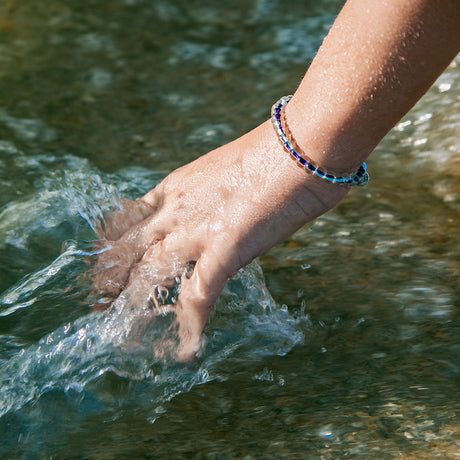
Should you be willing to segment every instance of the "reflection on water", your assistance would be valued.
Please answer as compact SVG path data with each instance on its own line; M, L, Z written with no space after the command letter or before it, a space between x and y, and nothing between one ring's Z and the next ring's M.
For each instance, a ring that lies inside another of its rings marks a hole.
M120 197L136 198L159 182L170 170L253 127L268 116L270 106L280 95L292 92L342 2L291 2L289 8L277 0L236 1L231 3L127 0L88 2L74 7L66 2L6 0L0 4L0 235L0 456L13 458L146 457L277 458L296 455L311 458L395 458L403 456L454 458L460 449L458 421L460 244L457 237L460 223L459 64L454 62L423 99L384 140L369 163L373 181L365 190L355 191L340 206L273 249L260 260L265 279L257 262L229 281L206 330L208 341L204 354L195 364L178 365L155 358L155 343L164 339L173 315L154 316L142 305L133 310L123 297L106 313L90 313L86 300L91 285L85 277L95 227L103 214L121 204Z

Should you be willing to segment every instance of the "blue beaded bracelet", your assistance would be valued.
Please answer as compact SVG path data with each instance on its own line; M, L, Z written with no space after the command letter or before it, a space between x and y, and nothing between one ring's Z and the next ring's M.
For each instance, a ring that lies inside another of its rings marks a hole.
M271 117L273 125L282 144L286 151L308 172L332 183L353 186L365 186L369 180L369 175L366 170L366 165L364 162L356 172L348 176L337 176L320 169L313 164L310 159L305 158L305 154L300 155L293 146L293 142L289 141L287 134L283 128L281 119L284 107L292 97L291 95L282 97L282 98L272 106Z

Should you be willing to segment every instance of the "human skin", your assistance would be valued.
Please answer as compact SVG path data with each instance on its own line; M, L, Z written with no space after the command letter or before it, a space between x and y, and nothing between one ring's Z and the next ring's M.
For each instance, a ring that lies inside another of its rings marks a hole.
M105 297L102 306L122 293L134 305L151 295L152 286L166 286L181 278L180 294L174 307L180 343L175 352L175 359L184 363L194 359L200 349L202 333L213 305L227 280L241 268L307 223L335 206L348 192L350 187L333 184L307 173L284 150L269 120L245 135L172 172L157 187L135 202L126 201L122 211L109 216L101 233L101 242L111 248L101 254L96 262L93 292ZM304 152L323 169L344 175L356 170L385 135L428 89L460 50L460 5L457 0L348 0L332 27L285 112L290 132Z

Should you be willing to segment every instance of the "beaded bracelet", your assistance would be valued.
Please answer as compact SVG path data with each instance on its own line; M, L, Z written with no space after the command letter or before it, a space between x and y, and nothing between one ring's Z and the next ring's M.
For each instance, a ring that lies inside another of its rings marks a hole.
M294 147L294 140L290 141L285 129L283 129L281 118L284 112L284 107L293 96L283 96L280 100L273 105L271 113L271 117L274 128L285 150L308 172L330 182L338 184L353 186L365 186L369 180L369 175L366 170L366 165L364 162L356 172L348 176L337 176L322 170L315 166L308 157L306 157L302 151L302 155L299 154Z

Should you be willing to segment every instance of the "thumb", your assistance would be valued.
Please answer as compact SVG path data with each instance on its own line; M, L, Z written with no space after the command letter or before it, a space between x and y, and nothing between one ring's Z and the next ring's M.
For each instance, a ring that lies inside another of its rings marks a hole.
M184 275L176 311L180 343L176 358L180 362L189 362L198 357L203 347L203 341L202 334L214 304L231 274L225 268L213 251L208 250L200 256L196 264L192 275L188 278Z

